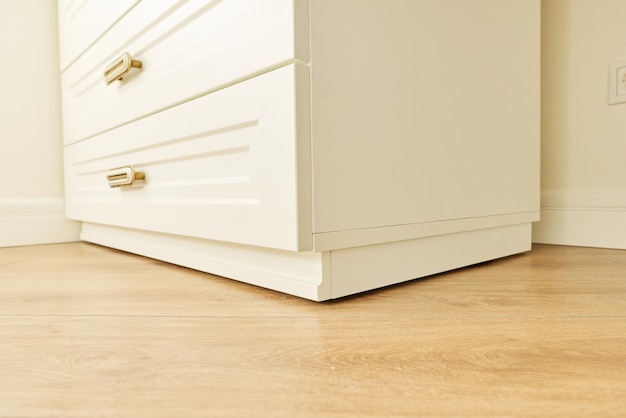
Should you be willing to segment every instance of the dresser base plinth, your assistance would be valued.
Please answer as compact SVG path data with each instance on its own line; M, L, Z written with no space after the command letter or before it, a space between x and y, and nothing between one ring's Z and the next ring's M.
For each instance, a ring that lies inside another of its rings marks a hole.
M530 250L531 244L531 223L526 223L364 246L319 252L292 252L262 248L90 223L83 223L81 238L86 241L160 260L316 301L333 299L411 280Z

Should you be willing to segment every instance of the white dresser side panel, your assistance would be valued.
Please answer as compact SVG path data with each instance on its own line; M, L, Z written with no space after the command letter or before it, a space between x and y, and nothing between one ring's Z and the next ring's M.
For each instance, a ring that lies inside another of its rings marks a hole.
M314 212L314 233L321 233L520 213L537 213L539 208L539 27L540 9L538 0L343 0L317 0L311 2L312 123Z
M70 146L66 148L66 184L68 217L78 220L244 244L299 251L311 249L310 144L309 132L308 67L291 65L225 89ZM145 182L129 188L109 188L106 175L111 169L132 165L136 171L145 173ZM301 88L296 96L296 84ZM301 105L295 105L297 96Z

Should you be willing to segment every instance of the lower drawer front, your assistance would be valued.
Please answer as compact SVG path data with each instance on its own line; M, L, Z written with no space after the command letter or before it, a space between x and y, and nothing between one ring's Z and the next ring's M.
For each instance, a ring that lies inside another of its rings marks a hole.
M300 251L311 249L310 131L309 127L308 70L305 65L291 65L67 147L65 151L66 188L68 217L83 221L261 246ZM117 171L111 170L131 166L138 173L144 173L146 179L138 179L132 186L110 187L109 181L123 181L124 169ZM108 179L111 174L120 176Z

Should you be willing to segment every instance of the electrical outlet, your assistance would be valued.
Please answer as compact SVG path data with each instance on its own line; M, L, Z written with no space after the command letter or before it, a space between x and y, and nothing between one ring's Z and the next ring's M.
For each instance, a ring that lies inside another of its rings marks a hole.
M617 92L617 96L619 97L626 96L626 66L622 67L617 68L616 76Z
M620 61L609 64L609 92L608 103L611 104L626 103L626 61Z

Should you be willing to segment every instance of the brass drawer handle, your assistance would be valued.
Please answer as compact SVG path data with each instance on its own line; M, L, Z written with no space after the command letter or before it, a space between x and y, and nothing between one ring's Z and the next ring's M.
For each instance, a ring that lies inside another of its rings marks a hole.
M132 166L126 166L110 170L107 176L107 180L110 188L127 187L131 186L138 180L145 180L145 173L141 172L137 172Z
M109 85L115 81L120 80L129 73L132 68L142 69L142 62L137 60L133 60L130 53L126 52L107 67L104 72L104 78L107 85Z

